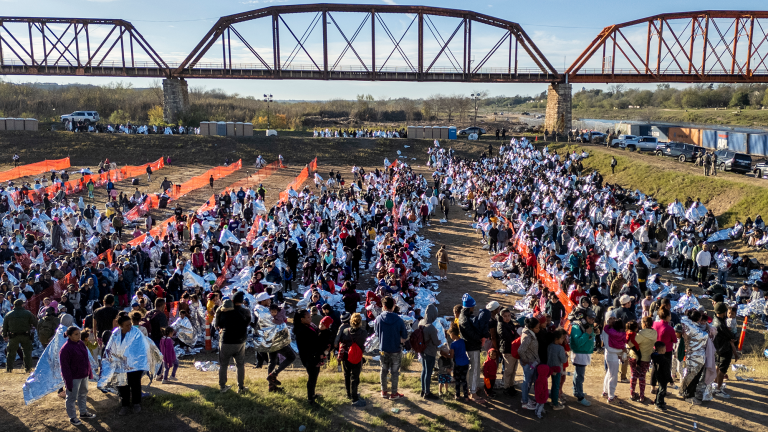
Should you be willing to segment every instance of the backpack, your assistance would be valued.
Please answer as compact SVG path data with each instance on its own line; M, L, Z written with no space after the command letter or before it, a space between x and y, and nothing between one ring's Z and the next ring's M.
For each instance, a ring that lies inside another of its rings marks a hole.
M353 342L350 347L347 354L347 362L354 364L358 364L362 361L363 355L362 350L357 343Z
M511 356L516 359L520 360L519 352L519 348L521 344L521 337L517 337L512 343L510 349L511 347Z
M426 347L425 346L423 326L419 326L416 330L413 331L409 339L410 344L412 350L419 354L424 352Z

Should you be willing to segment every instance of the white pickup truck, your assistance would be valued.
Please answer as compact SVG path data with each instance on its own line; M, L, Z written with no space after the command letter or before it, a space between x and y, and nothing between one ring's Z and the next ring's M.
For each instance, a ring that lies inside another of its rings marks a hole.
M659 142L657 137L647 136L638 136L631 139L626 139L619 143L619 147L627 149L631 151L640 151L655 152Z
M76 123L82 121L86 124L94 123L98 123L100 119L98 112L94 111L77 111L70 114L61 115L60 120L63 124L68 120Z

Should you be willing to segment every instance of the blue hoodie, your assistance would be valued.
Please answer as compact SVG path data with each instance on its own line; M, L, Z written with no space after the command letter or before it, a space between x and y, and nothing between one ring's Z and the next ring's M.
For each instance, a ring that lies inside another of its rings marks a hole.
M398 353L402 351L402 346L401 339L406 339L408 336L404 321L398 315L393 312L384 312L376 318L374 325L375 332L380 342L380 351L388 353Z

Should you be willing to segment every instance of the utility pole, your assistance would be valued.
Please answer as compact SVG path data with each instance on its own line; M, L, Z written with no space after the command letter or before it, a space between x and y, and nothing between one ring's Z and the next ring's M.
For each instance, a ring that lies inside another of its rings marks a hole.
M263 101L267 103L267 104L268 124L267 129L269 129L271 125L270 118L270 114L269 103L273 101L273 97L272 94L266 95L268 94L264 94L263 97Z
M478 94L473 94L475 93L471 94L471 98L474 102L474 113L475 111L474 118L474 126L478 125L477 124L477 120L478 102L479 101L481 96L482 95Z

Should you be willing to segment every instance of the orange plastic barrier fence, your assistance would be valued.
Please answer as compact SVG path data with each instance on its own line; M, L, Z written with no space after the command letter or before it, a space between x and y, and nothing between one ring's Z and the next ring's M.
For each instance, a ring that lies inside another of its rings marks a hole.
M146 169L149 165L153 172L165 167L164 157L162 157L156 161L138 166L127 166L120 168L123 178L132 177L138 176L146 173Z
M304 167L298 176L286 188L286 190L280 193L280 203L287 201L289 197L289 191L292 187L294 189L302 184L309 176L310 170L315 171L317 170L317 158L314 158L314 160Z
M57 160L48 160L20 166L10 170L2 172L0 172L0 182L6 182L10 180L26 176L39 174L53 170L62 170L70 167L70 157Z
M220 275L217 279L215 283L215 286L220 289L226 281L226 275L232 263L233 259L232 257L228 257L222 270Z
M237 191L241 187L246 188L250 186L256 186L256 184L260 183L270 176L281 167L279 161L275 161L260 169L260 170L244 179L242 179L229 186L224 192L231 190ZM203 213L213 208L216 204L216 196L214 193L206 203L197 210L198 214Z
M176 200L190 192L209 184L211 176L216 180L223 178L242 168L242 160L231 165L224 167L216 167L209 170L204 173L170 189L170 197L169 201ZM144 215L151 209L159 207L159 198L155 195L148 195L149 199L145 200L142 204L136 206L125 214L125 219L129 221L133 221Z
M60 299L62 294L67 291L67 286L73 284L77 287L79 279L70 272L65 275L65 277L59 280L42 292L33 296L27 301L26 306L27 309L36 315L38 312L43 300L47 297L58 300Z
M152 166L153 172L164 167L164 163L162 157L159 160L139 166L127 166L117 170L112 170L99 174L87 174L79 179L56 183L48 187L29 191L26 196L36 205L41 203L46 192L51 200L59 191L63 189L66 195L80 192L86 189L88 181L94 181L94 187L105 186L110 179L114 182L125 180L124 179L146 171L146 166ZM10 195L17 205L21 204L22 196L20 192L15 192Z
M538 265L538 259L533 269L534 274L538 280L542 281L543 285L548 288L550 292L556 293L566 312L566 317L570 314L574 306L568 297L567 293L563 292L556 278ZM523 243L519 238L513 242L514 250L526 261L531 253L527 245ZM560 324L566 331L570 331L571 323L564 317ZM506 222L507 226L512 230L514 235L515 230L513 224L505 218L503 218Z

